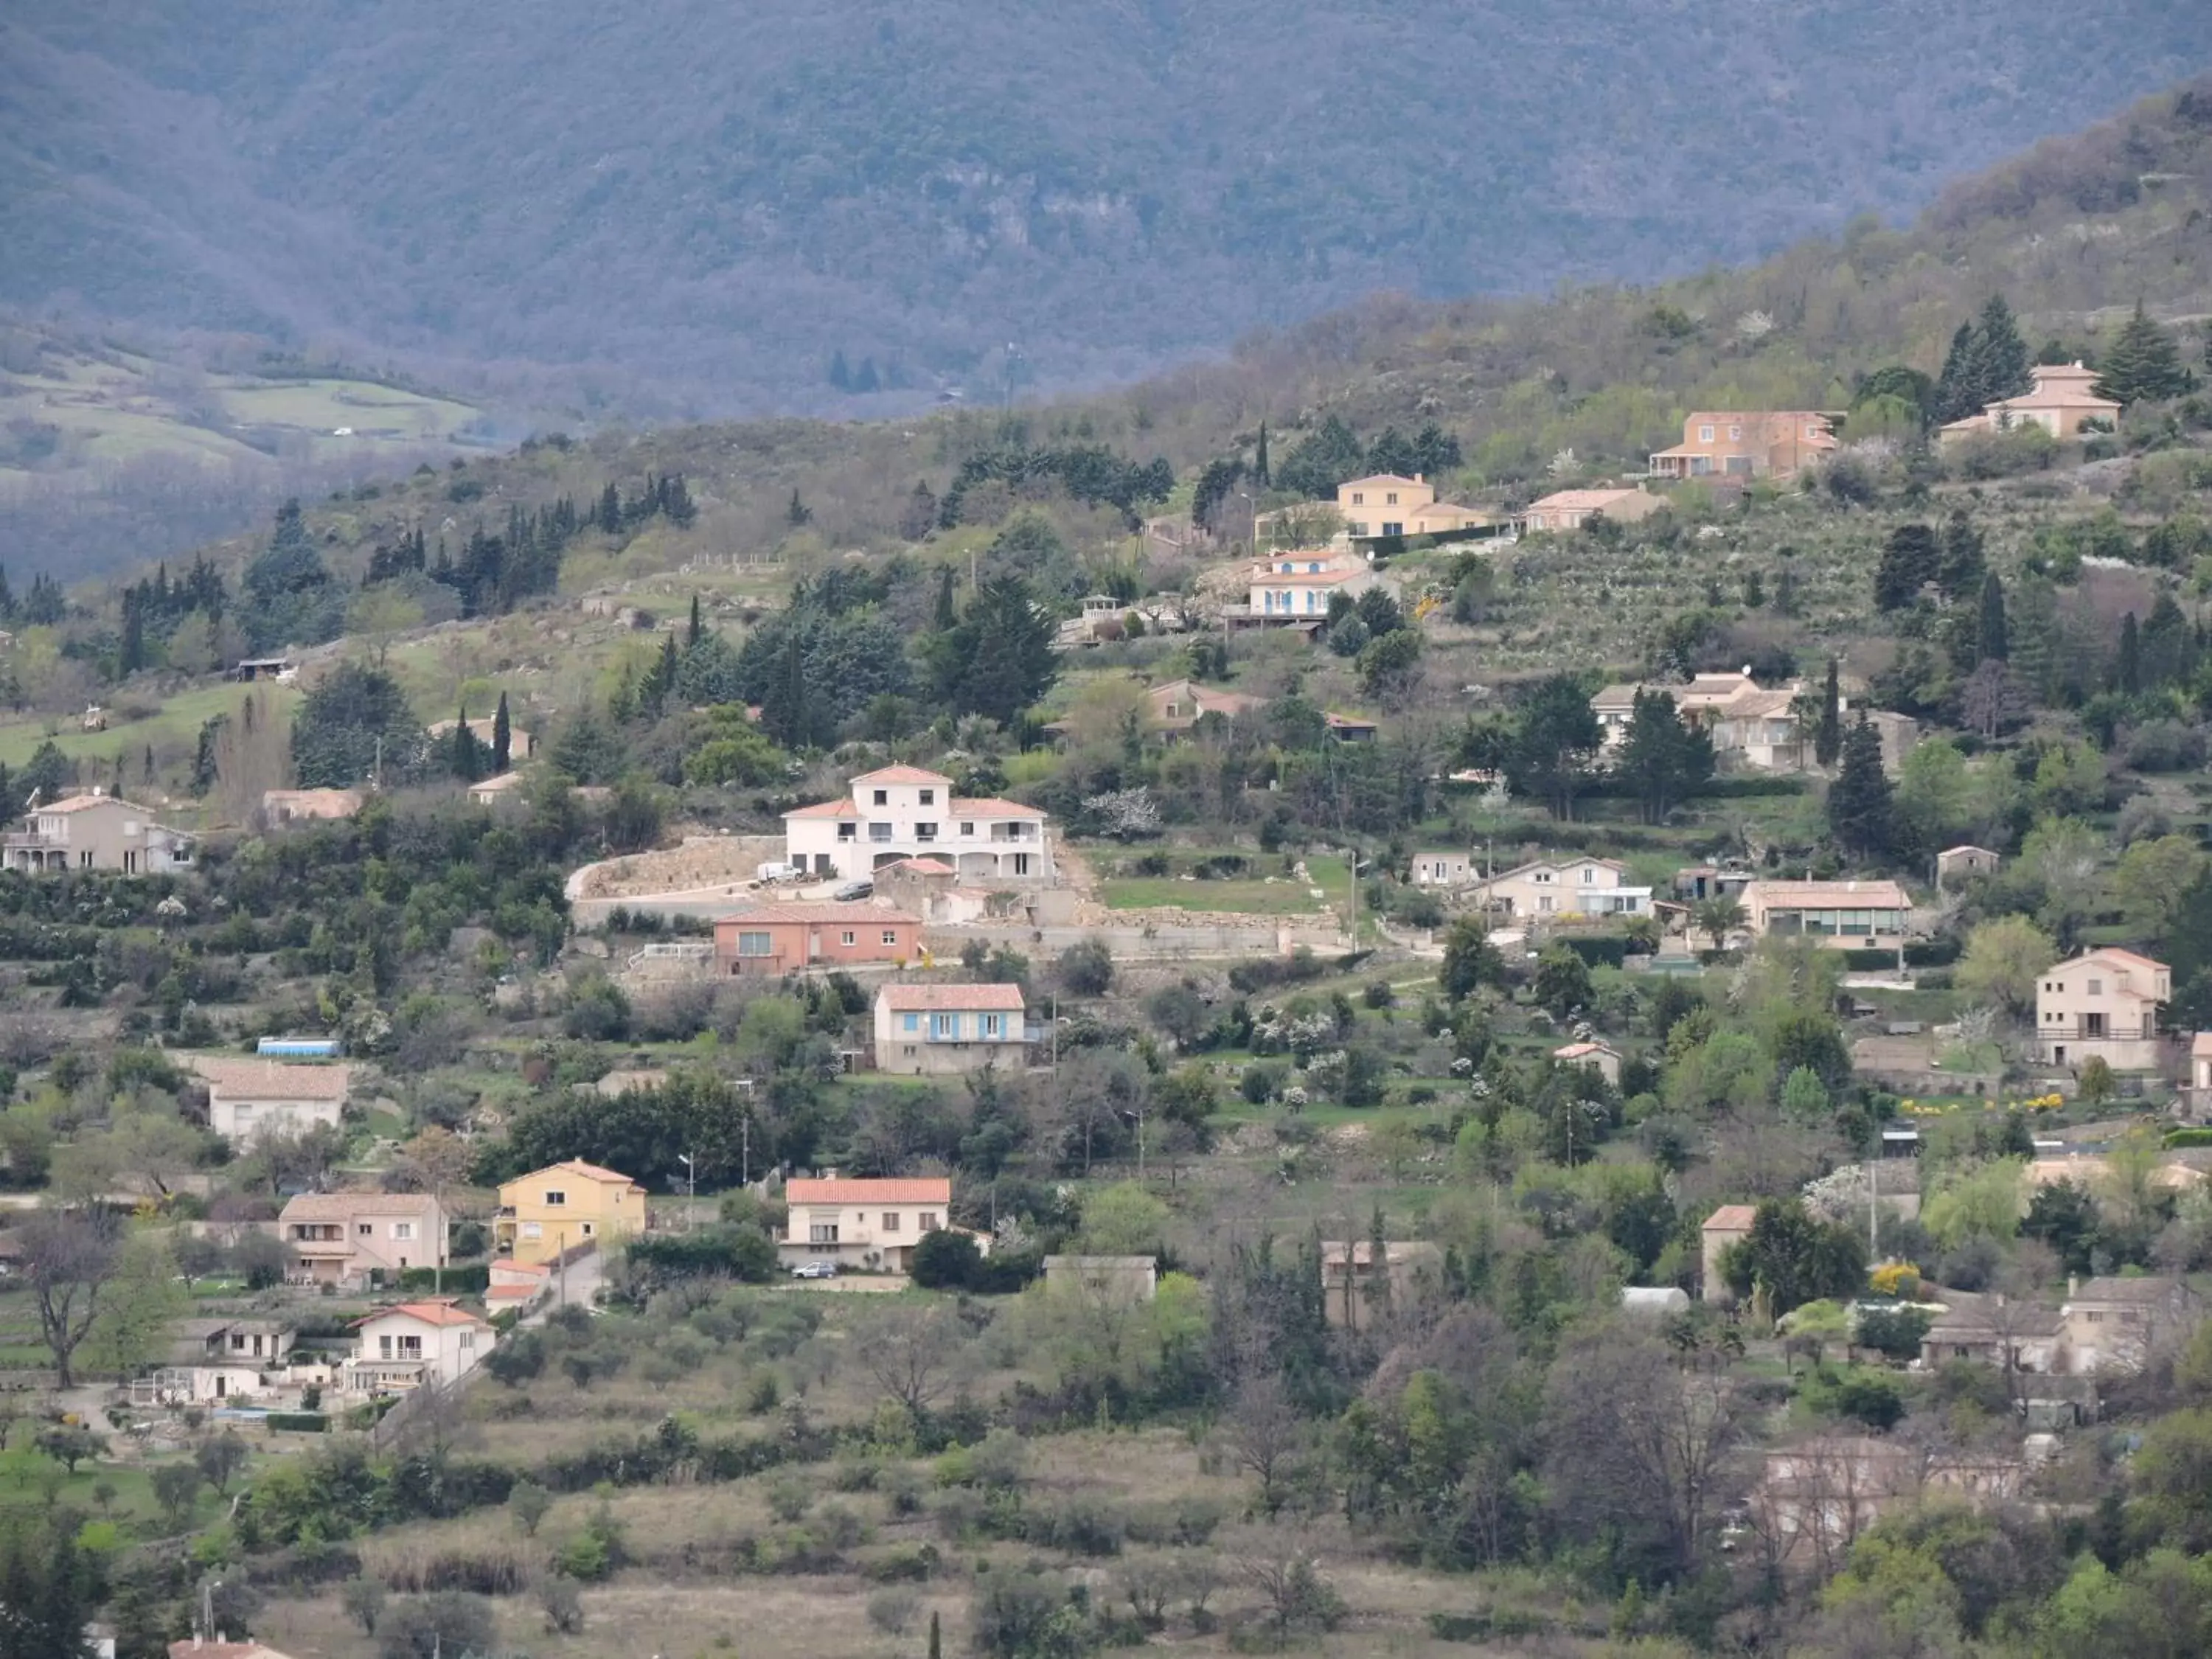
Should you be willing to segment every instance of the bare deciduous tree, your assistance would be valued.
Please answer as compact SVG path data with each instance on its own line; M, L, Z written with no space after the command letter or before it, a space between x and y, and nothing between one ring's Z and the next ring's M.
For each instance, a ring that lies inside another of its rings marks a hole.
M104 1290L115 1276L119 1261L115 1229L96 1212L40 1212L21 1229L24 1272L33 1291L42 1340L53 1355L59 1387L73 1387L72 1358L94 1324Z
M1253 1474L1260 1483L1259 1499L1262 1510L1272 1519L1282 1508L1284 1480L1306 1443L1305 1426L1275 1375L1255 1376L1240 1389L1224 1425L1224 1437L1231 1458L1237 1467Z
M868 1345L865 1362L869 1374L889 1397L918 1417L957 1381L962 1344L953 1320L943 1308L934 1308L897 1310L876 1328Z

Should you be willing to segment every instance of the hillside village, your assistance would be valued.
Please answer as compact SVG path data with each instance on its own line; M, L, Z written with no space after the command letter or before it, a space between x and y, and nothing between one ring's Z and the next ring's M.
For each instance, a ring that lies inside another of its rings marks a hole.
M44 1636L137 1656L823 1651L1037 1659L1103 1650L1602 1655L2198 1653L2212 1642L2204 1458L2212 1442L2212 391L2203 293L2014 311L1993 278L1894 361L1765 374L1775 318L1729 323L1725 380L1837 386L1833 399L1660 397L1597 451L1498 464L1541 423L1285 409L1158 459L1086 407L854 434L846 472L732 481L793 434L733 428L631 447L563 438L284 508L265 535L100 587L0 589L0 1517L17 1516L0 1581L39 1584ZM1643 336L1692 349L1693 286L1634 297ZM2200 163L2212 142L2188 91L2137 118Z

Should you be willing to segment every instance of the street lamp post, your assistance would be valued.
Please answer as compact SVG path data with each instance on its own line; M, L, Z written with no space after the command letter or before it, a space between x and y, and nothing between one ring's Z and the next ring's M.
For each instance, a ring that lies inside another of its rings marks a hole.
M685 1214L685 1231L688 1235L693 1230L696 1205L696 1164L690 1154L678 1154L679 1160L685 1165L687 1173L687 1206Z

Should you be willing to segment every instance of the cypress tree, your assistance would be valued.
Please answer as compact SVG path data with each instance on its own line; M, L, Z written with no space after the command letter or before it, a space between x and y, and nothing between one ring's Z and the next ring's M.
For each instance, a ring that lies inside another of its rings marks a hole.
M2124 404L2179 397L2190 389L2190 377L2183 366L2176 341L2166 331L2148 317L2141 300L2106 355L2102 372L2094 388L2099 395Z
M503 690L499 696L494 722L491 763L494 774L504 774L511 769L512 729L507 694Z
M931 1612L927 1659L942 1659L939 1614L936 1610Z
M1975 337L1972 323L1966 323L1954 333L1936 385L1935 397L1936 419L1942 422L1953 421L1978 412L1986 400L1980 397L1974 354Z
M451 764L453 774L465 782L473 782L482 775L481 747L471 729L465 702L460 708L453 738Z
M1980 662L2008 660L2010 653L2009 640L2003 587L1999 574L1990 570L1984 577L1981 594L1978 628L1978 666Z
M1947 600L1960 604L1980 588L1985 565L1983 538L1963 507L1954 508L1945 525L1936 580Z
M2114 677L2115 689L2125 696L2136 696L2141 689L2139 629L2135 614L2130 611L2123 619Z
M1814 750L1816 763L1824 768L1833 765L1840 754L1843 740L1838 660L1831 657L1827 665L1820 721L1815 732Z
M1893 817L1891 785L1884 769L1880 737L1863 713L1844 738L1839 772L1828 796L1827 813L1831 831L1838 843L1853 854L1865 858L1879 857L1893 845Z
M596 516L598 526L602 532L611 535L617 533L622 529L623 512L618 485L611 479L604 488Z
M794 528L801 527L810 522L813 515L811 510L804 504L799 490L794 486L787 511L787 522Z
M690 599L686 640L687 647L696 645L702 637L702 605L699 597L695 592Z
M1267 422L1263 420L1260 426L1252 475L1257 483L1264 487L1269 483L1270 472L1268 431ZM0 573L0 590L4 590L4 573Z
M1908 523L1893 529L1885 544L1875 578L1875 599L1878 609L1887 613L1911 606L1924 584L1937 576L1942 550L1936 533L1926 523Z
M849 391L852 382L851 374L845 355L841 347L834 351L828 372L828 379L833 386L841 391Z
M933 623L933 631L940 635L948 634L957 626L958 620L955 600L955 574L952 567L949 564L941 568L939 586L936 599Z
M15 599L9 582L4 565L0 565L0 621L14 621L17 609Z

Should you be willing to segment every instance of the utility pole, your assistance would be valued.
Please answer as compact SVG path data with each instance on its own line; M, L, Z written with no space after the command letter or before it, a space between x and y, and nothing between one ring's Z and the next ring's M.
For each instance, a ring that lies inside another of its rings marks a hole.
M741 1121L741 1185L750 1188L750 1109L749 1105Z
M556 1243L558 1269L558 1305L564 1309L566 1305L566 1279L567 1256L565 1243L565 1229L556 1230Z
M695 1221L696 1199L696 1162L690 1154L678 1154L679 1160L685 1164L687 1172L687 1201L684 1231L688 1234L693 1231Z

